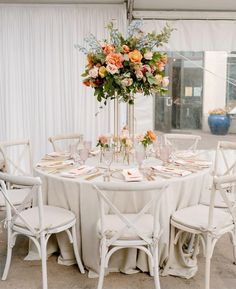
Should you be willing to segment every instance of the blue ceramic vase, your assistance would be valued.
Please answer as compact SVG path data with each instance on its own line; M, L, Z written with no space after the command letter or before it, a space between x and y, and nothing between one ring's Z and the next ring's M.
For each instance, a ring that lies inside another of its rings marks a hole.
M230 119L228 115L218 114L211 114L213 115L209 115L208 120L208 124L210 128L212 134L217 135L226 135L228 132L230 125Z

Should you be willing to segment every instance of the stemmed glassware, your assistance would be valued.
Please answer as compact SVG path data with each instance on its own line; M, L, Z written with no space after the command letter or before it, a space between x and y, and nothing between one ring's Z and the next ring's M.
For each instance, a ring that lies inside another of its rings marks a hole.
M110 167L113 160L114 153L114 149L112 148L104 148L103 152L103 156L104 162L107 167L107 169L104 175L104 180L106 181L110 181Z
M84 149L80 149L79 152L80 159L83 165L84 165L86 161L88 158L89 154L89 150L86 148L82 148Z

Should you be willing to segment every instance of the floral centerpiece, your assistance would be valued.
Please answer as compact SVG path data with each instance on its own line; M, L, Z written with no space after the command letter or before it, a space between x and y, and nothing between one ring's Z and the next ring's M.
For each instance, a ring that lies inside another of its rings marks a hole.
M116 98L133 105L133 95L138 92L147 95L154 93L159 93L161 94L166 92L169 81L164 71L167 60L167 55L156 49L167 42L173 29L166 25L159 34L154 33L144 33L141 29L143 22L138 20L132 22L128 28L128 34L125 38L111 23L107 26L110 35L109 40L98 41L92 34L84 40L88 43L89 49L77 45L80 51L84 52L87 56L87 64L84 73L81 75L86 78L83 81L84 85L89 86L94 88L94 94L99 102L103 101L105 105L107 100Z
M97 145L95 146L100 147L100 162L102 162L102 158L103 152L106 148L109 148L109 141L107 136L103 135L102 135L98 137Z
M157 137L153 131L152 130L148 130L144 135L139 136L138 141L139 139L139 142L143 145L146 150L148 146L148 145L152 144L156 139Z

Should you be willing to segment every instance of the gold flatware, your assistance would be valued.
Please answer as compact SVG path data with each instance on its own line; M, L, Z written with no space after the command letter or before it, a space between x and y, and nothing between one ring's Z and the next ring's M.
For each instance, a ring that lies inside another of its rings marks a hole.
M91 180L99 176L103 175L103 173L99 172L94 174L84 178L86 180Z

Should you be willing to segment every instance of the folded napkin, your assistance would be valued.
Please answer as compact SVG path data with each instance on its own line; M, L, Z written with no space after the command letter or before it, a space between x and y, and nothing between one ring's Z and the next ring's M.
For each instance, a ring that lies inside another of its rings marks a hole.
M96 168L92 166L83 165L78 168L76 168L66 172L63 172L59 175L63 177L74 178L79 176L90 172L94 170Z
M89 153L94 156L98 155L100 153L100 149L93 149L92 151L91 149Z
M202 160L193 159L191 160L186 160L176 159L174 162L177 164L189 166L193 166L201 168L207 168L211 166L212 164L213 163L208 161Z
M186 176L191 174L193 172L186 170L177 168L167 167L158 165L156 166L152 166L153 169L159 172L167 173L174 176Z
M141 181L143 180L143 176L138 169L132 168L134 169L124 169L122 172L123 175L125 179L125 181L130 182L137 181Z
M38 165L35 166L43 168L56 168L54 169L59 168L57 169L62 168L66 166L73 165L74 163L74 161L72 160L69 160L65 161L42 161L36 164Z

